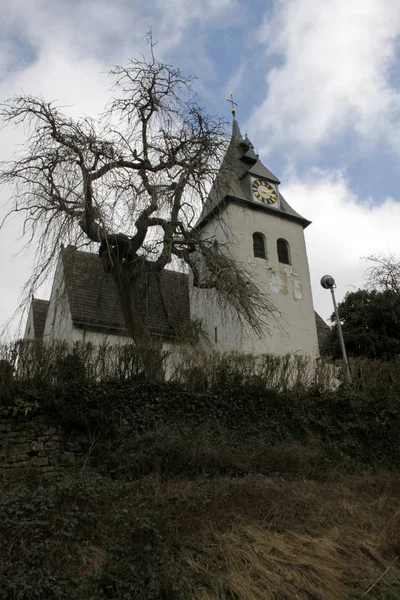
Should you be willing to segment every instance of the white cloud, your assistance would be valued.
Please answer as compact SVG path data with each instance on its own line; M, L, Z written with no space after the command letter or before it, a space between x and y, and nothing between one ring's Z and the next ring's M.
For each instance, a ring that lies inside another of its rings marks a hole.
M242 58L239 62L239 65L232 74L225 86L226 93L227 95L231 93L231 91L235 92L235 90L239 90L241 88L246 69L246 63Z
M185 0L171 0L167 3L163 0L156 0L155 4L161 12L162 16L162 20L159 24L161 33L166 42L168 38L175 45L180 42L188 25L196 22L201 23L210 22L229 14L233 9L236 4L236 0L204 0L200 2L196 0L189 1Z
M0 26L0 37L11 39L22 53L31 51L33 61L36 56L54 52L65 54L80 60L88 56L95 56L109 66L122 56L126 59L126 51L137 47L151 24L131 5L128 10L123 0L116 0L111 3L106 0L59 0L55 3L48 0L38 0L34 3L24 0L15 0L9 7Z
M285 144L287 149L293 144L315 151L317 145L330 140L347 130L353 130L370 144L382 136L391 137L391 128L395 123L399 124L400 93L390 85L390 70L395 64L396 41L400 33L400 4L398 0L332 0L328 3L317 0L279 0L271 17L266 18L259 31L259 40L266 45L268 55L278 55L283 62L267 73L268 96L249 121L260 125L263 132L269 135L265 150L276 144Z
M294 209L307 218L311 219L312 223L305 231L315 307L323 318L328 318L333 311L330 293L320 287L319 280L325 274L333 275L337 283L337 297L339 301L346 292L362 287L364 283L363 275L368 263L359 259L377 252L385 254L393 252L400 256L400 239L398 233L400 229L400 203L392 198L386 198L379 206L370 198L361 199L352 191L349 183L341 172L311 170L299 179L297 175L288 173L285 179L287 183L281 186L281 192Z

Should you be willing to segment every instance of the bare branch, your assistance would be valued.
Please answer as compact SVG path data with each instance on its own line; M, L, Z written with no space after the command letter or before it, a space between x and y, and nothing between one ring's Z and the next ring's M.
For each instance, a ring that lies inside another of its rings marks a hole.
M362 258L372 264L366 269L364 274L366 278L366 285L367 289L381 291L391 291L396 293L400 293L400 258L393 254L383 255L385 254L378 253Z

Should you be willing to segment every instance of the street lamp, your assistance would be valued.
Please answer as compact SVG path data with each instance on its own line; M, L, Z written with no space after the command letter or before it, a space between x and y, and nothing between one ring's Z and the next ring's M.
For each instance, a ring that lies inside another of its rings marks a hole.
M320 283L323 288L331 290L333 304L336 317L337 328L339 337L342 354L344 362L344 372L346 381L349 385L351 382L351 376L343 335L341 324L339 317L337 305L334 290L336 288L336 284L334 278L329 275L324 275L321 279Z

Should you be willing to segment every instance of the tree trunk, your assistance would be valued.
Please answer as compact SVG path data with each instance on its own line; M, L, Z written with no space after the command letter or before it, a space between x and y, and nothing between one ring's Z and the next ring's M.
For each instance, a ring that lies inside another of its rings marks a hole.
M159 380L164 380L164 376L162 352L162 342L152 336L148 326L138 306L136 285L140 276L125 272L122 265L117 265L111 269L112 275L117 287L123 316L127 330L137 349L138 355L142 364L144 373L150 381Z

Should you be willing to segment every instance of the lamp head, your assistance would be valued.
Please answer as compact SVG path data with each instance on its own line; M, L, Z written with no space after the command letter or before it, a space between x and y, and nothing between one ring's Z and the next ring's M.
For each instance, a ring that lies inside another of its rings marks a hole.
M324 275L321 279L320 284L321 282L321 286L325 289L332 289L336 286L334 278L330 275Z

